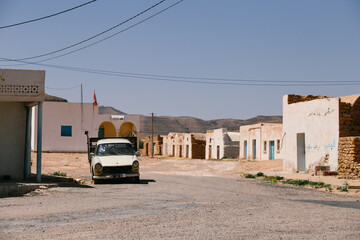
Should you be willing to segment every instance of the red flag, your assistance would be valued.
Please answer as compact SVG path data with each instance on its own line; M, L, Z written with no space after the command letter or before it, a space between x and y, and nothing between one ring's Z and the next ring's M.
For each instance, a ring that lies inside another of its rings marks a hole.
M96 106L98 105L96 95L94 90L94 100L93 105Z

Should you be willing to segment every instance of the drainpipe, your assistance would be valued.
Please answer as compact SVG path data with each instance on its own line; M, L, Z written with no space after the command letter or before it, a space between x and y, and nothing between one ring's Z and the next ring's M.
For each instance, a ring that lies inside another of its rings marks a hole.
M37 182L41 182L41 173L42 147L42 116L43 104L44 103L40 102L38 104L38 124L37 129L38 127L37 138Z
M27 180L28 180L30 173L29 175L31 156L31 111L32 106L27 106L26 109L26 123L25 142L25 150L24 169L24 179Z

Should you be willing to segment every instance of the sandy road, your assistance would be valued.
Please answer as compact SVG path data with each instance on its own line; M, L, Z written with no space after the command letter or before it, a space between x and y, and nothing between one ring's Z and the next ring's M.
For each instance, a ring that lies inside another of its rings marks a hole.
M24 197L0 198L0 239L162 239L353 239L360 240L360 205L359 198L348 196L341 196L307 189L243 179L200 176L187 176L163 174L143 174L141 184L132 184L124 182L74 187L60 187L36 192Z
M250 179L235 178L241 171L272 169L281 168L281 161L252 162L157 159L141 158L141 184L134 184L124 181L95 185L88 181L86 185L79 185L72 187L60 187L37 191L22 197L0 198L0 239L21 239L25 238L38 239L318 239L360 239L360 197L338 195L285 185L262 182ZM46 153L43 157L43 172L52 172L57 171L66 172L69 176L90 179L86 154L70 154Z

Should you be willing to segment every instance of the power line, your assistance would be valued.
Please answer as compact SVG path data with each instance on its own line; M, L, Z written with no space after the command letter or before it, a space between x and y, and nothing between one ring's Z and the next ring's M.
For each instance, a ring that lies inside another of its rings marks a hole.
M290 87L313 86L333 86L354 85L352 86L360 85L360 81L308 81L295 81L273 80L265 80L233 79L225 80L225 78L204 78L186 77L190 79L186 79L185 77L175 76L167 78L163 75L140 74L136 75L135 73L129 74L113 71L109 71L93 69L79 68L66 66L45 64L28 62L22 61L17 61L24 63L40 66L78 72L89 73L101 75L123 77L135 79L139 79L155 81L160 81L178 83L186 83L199 84L233 86L259 86L280 87L284 87L288 86ZM10 60L5 58L0 58L4 60ZM236 80L238 82L233 82Z
M162 0L157 3L153 5L145 10L122 22L106 30L91 37L74 44L71 45L67 47L50 52L43 54L31 57L24 58L20 59L15 59L20 61L33 59L42 57L46 56L63 51L74 47L84 43L102 35L134 19L145 13L159 5L168 0Z
M49 87L45 87L46 89L55 90L68 90L75 89L81 87L81 85L79 85L75 86L66 88L57 88Z
M104 41L115 36L133 28L147 21L164 12L177 5L183 1L184 0L181 0L177 2L158 12L134 24L122 30L107 37L97 41L93 43L75 50L56 56L41 60L33 63L39 63L62 57L79 51L87 48ZM20 64L4 65L0 65L3 66L16 66L27 65L26 63L24 64ZM8 60L11 61L17 61L15 60Z
M90 1L80 5L74 7L57 13L46 16L39 18L18 23L5 26L0 26L0 29L3 29L8 28L25 24L33 22L38 21L52 17L68 12L84 6L94 2L98 0L93 0L91 1Z

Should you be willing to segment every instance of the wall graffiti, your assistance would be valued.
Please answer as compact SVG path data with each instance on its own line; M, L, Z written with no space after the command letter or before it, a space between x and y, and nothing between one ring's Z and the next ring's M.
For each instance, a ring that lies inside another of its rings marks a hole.
M328 108L326 112L322 113L318 112L313 112L308 114L308 117L313 116L326 116L331 114L336 110Z
M308 144L306 148L307 151L309 152L314 151L318 151L322 149L326 151L327 150L334 150L336 147L335 142L335 138L333 138L332 142L327 144L320 145L318 144Z

